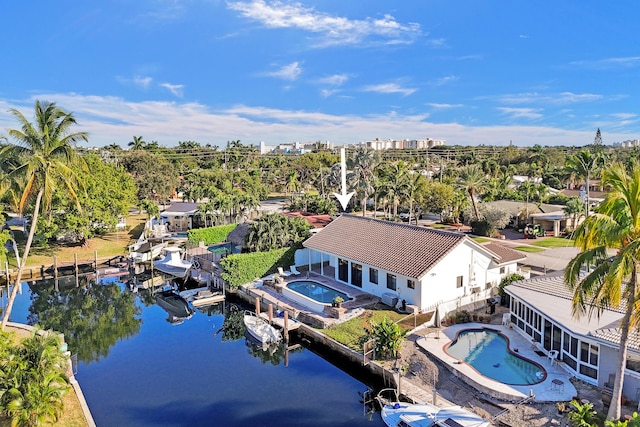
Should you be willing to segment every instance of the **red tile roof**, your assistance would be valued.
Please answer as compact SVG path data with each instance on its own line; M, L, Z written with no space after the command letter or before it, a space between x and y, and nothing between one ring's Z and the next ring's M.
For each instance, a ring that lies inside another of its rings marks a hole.
M491 242L483 245L483 246L497 256L496 262L499 264L521 260L528 258L525 254L516 250L509 248L498 243Z
M418 279L425 274L447 254L466 239L471 242L464 234L408 225L358 216L343 214L333 221L320 232L303 242L304 247L333 254L399 274Z
M301 217L305 219L312 227L317 228L323 228L330 223L332 219L330 215L317 215L306 212L294 211L292 212L287 212L283 213L283 215L290 218L297 217Z

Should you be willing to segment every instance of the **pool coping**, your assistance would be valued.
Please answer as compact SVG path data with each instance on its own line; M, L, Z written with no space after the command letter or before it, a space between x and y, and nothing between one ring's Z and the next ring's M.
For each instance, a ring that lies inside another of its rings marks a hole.
M452 344L456 341L463 332L476 331L490 331L496 333L505 340L507 352L514 357L519 358L537 367L540 371L542 375L535 383L529 384L507 384L514 386L532 386L540 383L544 381L548 375L546 368L536 361L523 356L520 352L518 347L516 347L512 350L510 343L510 338L499 330L489 326L485 326L480 328L467 328L458 330L451 341L443 345L443 351L450 357L456 358L456 356L451 354L447 351ZM459 361L454 364L468 364L477 373L482 376L487 376L482 374L475 366L461 359L457 359Z
M578 393L570 381L571 375L558 364L552 366L547 356L539 356L531 346L531 342L512 329L502 325L475 323L468 323L446 327L437 332L416 340L419 347L438 359L452 373L479 391L499 400L515 402L528 398L533 393L535 402L544 402L570 401ZM459 363L458 359L446 353L444 349L457 335L461 331L467 329L490 329L499 332L508 338L509 350L513 352L516 348L519 355L543 367L546 372L546 378L537 384L529 385L508 385L482 375L470 365L465 363ZM553 380L561 380L562 387L555 386Z

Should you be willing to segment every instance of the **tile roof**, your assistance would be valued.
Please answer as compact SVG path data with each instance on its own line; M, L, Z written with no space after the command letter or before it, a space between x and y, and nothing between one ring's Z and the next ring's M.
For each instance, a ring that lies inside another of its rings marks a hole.
M553 275L515 282L504 289L508 292L521 298L548 317L558 322L575 332L605 341L615 345L619 345L620 339L620 331L619 326L626 304L605 310L599 316L595 313L591 316L586 314L577 319L571 314L573 293L564 282L564 275L560 272ZM640 353L640 331L630 329L629 333L628 348Z
M466 240L473 242L462 234L415 226L358 216L343 214L329 224L320 232L303 242L304 247L333 254L399 274L418 279L426 273L439 261L453 249Z
M301 217L305 219L312 227L317 228L322 228L329 224L332 220L330 215L317 215L306 212L296 211L282 213L285 216L291 218L297 217Z
M489 243L482 245L497 256L496 264L500 264L516 261L523 260L527 258L526 254L494 242Z

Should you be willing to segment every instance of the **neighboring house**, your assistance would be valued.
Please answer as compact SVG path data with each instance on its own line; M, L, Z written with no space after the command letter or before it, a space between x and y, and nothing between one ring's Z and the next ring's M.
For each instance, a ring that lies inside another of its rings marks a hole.
M198 204L185 202L173 202L168 208L160 213L161 223L166 224L167 228L169 232L187 231L193 227L193 218L196 214L198 209Z
M340 216L303 243L304 249L296 252L296 265L306 265L316 272L380 297L385 301L396 299L416 307L424 312L438 308L440 317L464 305L480 302L484 304L485 300L495 294L495 290L502 277L517 270L517 261L526 257L516 251L498 245L482 246L463 234L345 214Z
M619 324L623 316L623 308L619 308L603 310L599 315L595 313L591 316L585 314L578 318L573 317L572 301L573 293L565 283L562 271L552 275L516 282L504 288L510 299L510 318L514 328L519 332L532 340L532 344L537 346L547 354L551 351L558 351L557 360L562 361L565 367L579 379L606 388L612 387L617 361L620 335ZM627 363L624 384L623 394L631 400L637 400L640 393L640 332L631 330L629 337Z
M331 215L319 215L306 212L296 211L291 212L284 212L283 215L289 218L301 217L304 218L311 227L310 232L315 233L319 231L327 225L332 221Z

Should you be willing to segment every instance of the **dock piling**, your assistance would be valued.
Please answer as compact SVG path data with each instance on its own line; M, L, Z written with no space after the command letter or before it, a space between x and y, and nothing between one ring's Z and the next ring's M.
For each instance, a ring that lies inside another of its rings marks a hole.
M289 339L288 324L288 311L285 310L284 313L284 321L283 323L284 327L283 334L285 341L285 342L288 346Z
M273 324L273 306L274 305L270 304L268 306L268 314L269 324Z
M260 315L260 299L261 298L257 297L255 299L255 311L258 316Z

